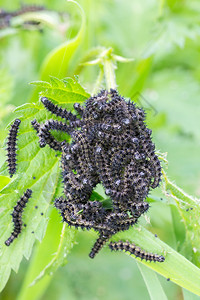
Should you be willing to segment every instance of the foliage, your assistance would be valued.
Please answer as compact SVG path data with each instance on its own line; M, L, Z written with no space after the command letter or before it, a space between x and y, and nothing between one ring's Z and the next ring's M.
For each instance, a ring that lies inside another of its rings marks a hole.
M24 236L15 243L13 247L2 247L1 257L2 261L0 275L6 280L0 282L3 287L10 273L11 268L18 272L19 265L23 255L29 259L35 238L41 241L45 234L48 219L47 216L48 205L59 191L61 183L61 178L59 166L59 157L55 153L50 150L44 153L38 144L37 137L31 125L31 120L36 119L43 122L47 117L45 110L41 104L29 103L15 109L16 115L22 120L23 124L20 128L18 147L19 147L18 156L18 168L17 173L20 174L2 189L0 197L2 206L1 227L4 233L1 237L1 244L3 245L6 236L9 236L12 226L11 218L9 213L17 200L23 193L24 189L29 188L33 189L35 195L33 199L26 209L26 215L24 222L28 225L24 230ZM83 89L78 82L69 78L62 81L51 77L51 84L38 82L42 86L46 88L41 95L54 98L54 94L58 103L62 103L64 97L65 103L69 103L75 99L80 102L87 99L89 95ZM2 167L2 175L7 175L7 166L6 162ZM31 220L30 227L28 221ZM71 243L68 237L68 243ZM5 260L8 264L4 264ZM26 178L23 177L26 173Z
M142 276L136 276L122 296L119 286L123 283L112 283L109 287L113 294L117 293L116 299L132 299L131 295L137 291L139 277L142 284L143 276L148 292L141 288L138 292L137 299L156 299L160 294L164 298L175 298L180 288L163 280L146 265L179 285L199 295L200 256L199 241L199 177L199 125L199 71L197 67L199 60L199 20L198 15L200 8L198 1L161 1L145 0L145 5L139 1L79 1L83 9L75 3L68 5L61 1L56 5L46 0L43 4L52 10L32 15L23 15L17 19L13 19L12 28L2 31L0 53L7 53L2 57L3 67L0 71L3 79L0 87L1 103L1 144L4 145L1 151L1 212L0 225L2 234L0 240L0 265L1 289L6 284L12 268L17 272L24 255L27 260L31 256L21 288L17 290L18 299L40 299L43 294L50 299L58 293L60 298L68 292L70 299L94 299L94 288L100 286L93 275L84 285L77 271L83 260L87 260L88 243L92 244L93 232L78 233L62 224L56 210L51 205L54 198L62 192L59 164L59 157L47 147L40 149L36 135L31 126L30 121L35 118L40 122L52 117L38 101L38 95L50 97L63 106L72 109L73 102L82 102L90 96L82 86L93 92L104 86L104 73L107 86L112 86L116 61L127 62L115 70L119 91L146 108L148 126L152 128L157 149L168 153L169 167L163 174L163 190L157 189L148 199L152 206L147 216L142 219L138 225L126 232L117 234L115 239L127 239L150 251L162 253L166 256L166 262L162 265L136 261ZM9 180L5 160L5 139L10 122L18 116L21 120L18 145L18 174ZM33 196L27 206L23 219L27 226L17 240L8 249L4 244L12 229L11 212L13 207L26 188L33 188ZM122 262L130 271L131 266L136 273L137 265L121 254L110 254L106 249L92 262L88 262L90 268L110 265L108 261L113 257L113 270ZM31 18L41 21L42 34L37 30L25 30L19 25ZM67 30L68 40L61 31L62 19L58 13L65 7L69 14ZM13 274L2 295L6 300L15 288L13 284ZM93 195L102 201L106 198L102 187L98 186ZM30 96L30 88L25 84L35 79L47 80L31 82L37 87ZM80 243L74 247L68 259L69 263L66 267L57 271L58 267L67 263L66 259L76 240ZM95 268L95 274L102 274L99 281L106 285L104 277L106 270L100 272ZM184 300L194 296L183 289ZM108 292L104 291L98 296L109 300ZM11 107L19 105L14 114L9 114ZM134 57L136 61L128 61L120 56ZM56 278L60 278L60 289L56 288ZM110 281L117 277L117 272L113 271ZM170 176L184 191L171 182ZM73 283L73 276L77 277L77 282ZM17 277L25 270L23 266ZM79 74L79 80L75 77L68 77ZM196 196L189 196L185 190ZM63 278L67 278L68 288ZM24 104L29 98L31 103ZM51 278L55 279L50 287ZM158 239L151 233L158 234ZM7 3L2 1L6 8ZM64 80L58 79L67 76ZM71 268L70 261L74 262Z

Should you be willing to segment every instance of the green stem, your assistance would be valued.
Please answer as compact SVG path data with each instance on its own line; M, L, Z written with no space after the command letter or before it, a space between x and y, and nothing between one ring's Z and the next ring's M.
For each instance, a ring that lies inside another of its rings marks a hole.
M105 76L107 90L109 91L111 89L116 89L117 87L116 81L115 72L116 67L112 60L109 58L105 58L103 61L104 72Z
M92 92L92 95L94 95L100 90L104 75L104 70L102 65L100 65L100 70L97 78L96 81L94 88Z

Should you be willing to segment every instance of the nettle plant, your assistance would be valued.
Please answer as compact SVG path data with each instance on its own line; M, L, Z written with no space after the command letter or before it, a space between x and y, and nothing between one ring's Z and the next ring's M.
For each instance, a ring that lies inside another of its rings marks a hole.
M154 145L151 140L151 130L146 127L144 121L144 111L132 102L121 97L115 89L103 90L96 96L90 96L79 83L76 78L68 78L61 80L51 76L50 82L34 82L41 88L40 99L37 103L25 104L15 110L15 120L9 127L9 134L5 144L8 154L8 159L2 168L1 173L6 179L9 171L12 180L1 190L1 222L2 226L1 245L1 270L8 278L11 268L17 271L20 262L23 256L29 258L35 239L42 241L48 222L48 214L49 206L54 202L56 207L60 212L64 222L58 250L52 261L37 278L41 278L45 273L50 273L65 262L65 258L75 242L75 228L94 229L100 234L90 253L91 259L112 236L109 246L112 250L122 250L127 251L135 257L161 274L184 287L199 294L199 269L189 261L142 227L137 222L140 216L148 210L149 205L146 199L150 188L156 188L160 182L161 174L161 168L159 159L165 159L160 154L156 155ZM183 215L187 226L196 221L195 217L199 208L195 199L188 196L169 181L163 171L164 190L175 199ZM194 218L189 220L190 224L186 218L187 210L192 207L194 212ZM105 195L101 194L94 188L100 184L104 187ZM158 261L152 265L147 261Z
M160 163L166 161L166 156L155 151L155 146L151 139L151 130L145 125L145 112L132 101L119 94L115 80L116 61L127 62L124 58L114 55L111 49L101 49L96 60L84 64L99 64L100 73L91 96L80 84L77 77L60 79L51 76L49 80L33 82L39 92L39 99L33 103L29 103L16 108L12 122L8 126L8 137L3 145L9 157L1 168L1 181L3 186L0 196L1 202L0 272L1 280L0 284L1 290L5 285L12 269L17 272L23 256L29 259L36 239L42 243L41 251L52 246L50 237L54 234L60 237L53 252L54 256L39 275L33 280L32 285L47 274L53 274L58 267L65 264L67 255L72 249L75 242L77 229L95 230L99 235L89 255L92 259L104 245L108 244L111 250L121 250L128 253L136 260L190 291L200 295L199 279L200 275L200 248L199 243L200 229L199 222L200 208L198 200L188 195L169 180ZM156 188L162 181L163 185L163 194L169 197L178 208L186 229L186 244L193 250L191 259L193 263L170 247L144 228L138 221L141 215L145 214L149 208L149 201L158 201L153 197L148 197L149 191ZM57 68L55 63L65 50L79 44L84 22L75 40L54 52L49 60L45 62L42 72L45 77L49 71ZM140 269L147 281L148 289L152 286L148 271L141 265ZM159 285L158 279L151 274L154 284ZM106 88L102 89L100 87L105 77ZM190 209L193 216L187 214Z
M109 91L103 90L97 95L89 98L82 106L78 103L73 104L78 116L56 105L47 98L42 96L41 101L47 110L56 116L64 119L66 123L55 120L48 120L41 125L35 118L31 123L39 138L39 145L41 149L47 145L54 150L61 153L61 165L64 196L55 199L55 207L60 210L64 222L71 226L84 229L93 229L99 232L99 236L89 255L92 259L112 236L118 232L127 230L136 223L140 216L147 211L149 207L148 203L144 202L151 188L157 188L161 179L161 169L160 162L155 152L155 146L151 140L151 130L147 128L144 122L145 116L144 111L136 106L132 101L126 102L124 98L120 96L116 90L110 89ZM10 236L5 243L8 247L18 236L22 230L22 212L32 194L32 190L28 189L14 208L12 215L13 217L14 229ZM21 121L17 118L12 125L10 130L7 144L8 168L11 178L16 171L16 149L17 134ZM128 251L137 257L151 261L163 262L165 257L155 254L147 253L129 242L110 242L109 247L113 250L123 250ZM97 184L102 184L106 195L110 196L110 207L105 206L101 201L90 199ZM52 130L71 135L71 143L57 140L52 134ZM59 81L60 85L64 88L68 86L68 81Z

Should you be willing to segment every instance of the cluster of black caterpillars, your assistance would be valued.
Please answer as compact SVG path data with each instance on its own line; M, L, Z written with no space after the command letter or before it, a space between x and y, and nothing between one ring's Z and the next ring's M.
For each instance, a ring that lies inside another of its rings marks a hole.
M55 206L60 212L64 222L72 226L89 229L93 229L99 233L99 237L95 243L89 255L93 259L106 242L117 232L127 230L137 222L140 216L148 210L149 204L145 201L150 189L156 188L159 184L161 176L161 169L160 162L155 153L155 147L151 139L151 131L145 124L145 112L130 101L126 101L113 89L109 91L103 90L96 96L90 97L82 107L79 103L74 105L77 115L57 106L45 97L41 98L43 104L51 113L64 119L65 123L53 120L48 120L43 124L39 124L36 119L32 121L32 125L38 135L40 147L50 146L53 150L62 152L61 163L64 192L64 196L55 200ZM145 252L138 247L128 242L118 241L120 242L110 242L109 246L111 250L125 250L138 257L151 261L163 262L165 258L161 255ZM5 243L9 246L22 230L21 213L33 191L27 190L15 207L13 213L14 230L9 238ZM93 191L98 183L102 183L106 194L110 197L112 204L111 208L104 207L103 202L90 200ZM16 169L16 158L9 154L10 145L17 139L9 136L8 141L8 161L9 171L12 176ZM51 134L55 130L67 133L72 137L72 143L60 142ZM13 125L17 135L19 120L17 119Z

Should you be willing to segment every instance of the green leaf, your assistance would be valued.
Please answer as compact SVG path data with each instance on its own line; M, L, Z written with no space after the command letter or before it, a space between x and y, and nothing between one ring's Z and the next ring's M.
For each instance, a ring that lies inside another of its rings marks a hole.
M158 299L166 300L168 299L157 276L157 274L145 266L141 264L137 263L139 269L141 273L147 288L150 296L151 300L160 300Z
M52 259L40 273L34 280L30 285L34 285L45 276L47 275L47 274L52 276L55 271L61 266L65 265L67 262L67 256L73 246L74 240L75 229L73 228L74 229L65 228L67 227L66 223L64 223L62 229L61 235L60 238L60 242L58 246L57 252L54 254ZM47 243L48 247L49 243ZM54 225L55 227L55 222Z
M200 295L200 287L199 283L200 273L200 269L198 268L183 256L181 255L166 244L157 238L151 233L141 226L135 225L134 227L125 232L121 232L112 237L112 241L127 240L139 246L146 251L157 254L165 256L165 261L161 263L152 263L144 261L144 260L140 262L140 259L132 255L131 256L138 261L143 264L167 278L170 278L170 280L184 288L187 289L195 294Z
M184 300L199 300L200 298L200 296L198 296L192 293L187 290L183 289L183 294Z
M78 82L78 78L74 76L74 79L71 78L59 79L55 77L51 76L50 79L50 83L41 81L32 82L32 84L39 86L46 89L41 92L40 95L48 97L53 100L57 101L59 103L67 103L82 102L84 101L90 96Z
M153 58L154 57L147 57L149 58L142 59L139 61L138 62L136 68L134 77L131 77L131 87L129 91L129 93L130 97L137 98L137 97L144 87L145 84L150 72L152 66Z
M43 81L32 81L30 84L34 85L38 87L44 88L48 88L52 86L51 85L49 82Z
M34 247L33 255L31 257L28 267L28 269L24 277L22 285L17 296L18 300L28 299L33 300L39 299L43 294L53 278L53 276L46 276L39 282L35 286L30 286L31 283L52 259L52 255L56 252L59 244L61 231L62 231L62 224L58 221L60 221L60 217L58 215L56 210L52 209L52 210L49 216L49 220L46 232L43 240L41 243L37 242ZM56 221L57 226L54 225ZM51 247L48 246L51 245Z
M50 220L48 224L46 233L44 238L41 244L37 243L34 253L30 262L28 270L24 279L22 287L18 295L17 300L24 300L28 299L33 300L39 299L43 294L53 278L53 276L58 267L63 265L67 263L66 258L73 245L75 237L75 229L71 229L67 228L66 224L63 225L60 221L60 217L57 212L53 209L50 215Z
M49 205L53 200L56 195L62 179L61 174L59 158L54 150L50 149L48 146L43 149L39 147L37 134L31 125L31 121L35 119L39 122L44 122L47 118L56 118L45 110L41 103L35 104L24 104L15 111L15 118L21 118L21 122L19 130L17 146L18 146L17 157L18 164L17 169L17 173L9 182L5 179L5 185L0 192L0 228L2 233L0 237L0 276L2 279L0 282L0 291L4 287L9 277L11 269L17 272L21 261L24 255L29 260L33 245L36 239L40 241L43 239L48 221L48 213ZM51 94L53 99L56 99L58 103L70 103L83 101L87 99L88 95L76 80L78 79L66 79L62 81L54 79L51 82L51 87L42 92L44 95ZM12 231L13 227L11 214L16 203L27 188L32 189L33 193L24 211L23 218L23 222L27 225L17 239L8 247L4 243ZM0 176L8 176L7 163L4 163L0 171Z
M199 220L200 212L200 203L199 199L197 199L187 194L173 183L169 180L164 171L163 170L164 184L164 191L167 197L172 197L175 201L180 213L186 229L186 243L187 243L191 244L192 248L193 256L194 261L197 266L200 266L200 245L199 241L200 231L200 224Z
M35 134L31 127L30 121L36 117L38 119L44 119L46 114L35 107L35 105L27 105L27 110L33 109L33 113L25 119L26 113L26 109L24 109L24 117L20 126L18 145L20 150L18 154L18 175L13 177L13 179L1 190L0 195L1 206L0 221L1 234L0 241L1 248L0 257L0 275L2 279L0 283L0 291L4 287L11 269L18 271L19 265L24 255L27 260L30 256L35 239L42 240L45 232L48 219L47 218L47 210L55 192L56 187L60 178L60 174L58 158L55 155L50 149L45 149L45 152L40 150ZM11 213L14 206L27 188L31 188L33 190L33 194L24 212L23 220L27 227L23 229L23 233L13 243L10 247L5 246L4 242L9 237L13 227ZM2 168L2 173L7 175L6 164L4 164ZM38 111L35 114L35 108ZM38 209L34 208L38 205Z
M9 178L6 176L1 176L0 174L0 190L10 182L10 178Z
M200 33L199 10L194 4L193 1L187 1L183 3L183 1L178 1L180 6L177 9L176 4L174 10L174 0L170 0L173 4L173 10L170 6L171 11L168 9L163 10L160 14L162 14L155 24L152 31L153 35L151 39L146 48L147 49L144 54L145 58L152 56L153 54L164 53L169 53L173 51L177 46L182 49L184 48L187 40L198 40Z
M73 3L80 9L81 15L82 20L80 29L75 38L68 41L67 41L50 52L47 56L42 66L41 71L41 79L44 80L48 79L49 75L58 76L56 77L62 78L66 76L71 60L80 44L84 36L85 28L85 23L86 21L84 12L82 8L77 2L72 0L68 0L68 2L72 2Z

